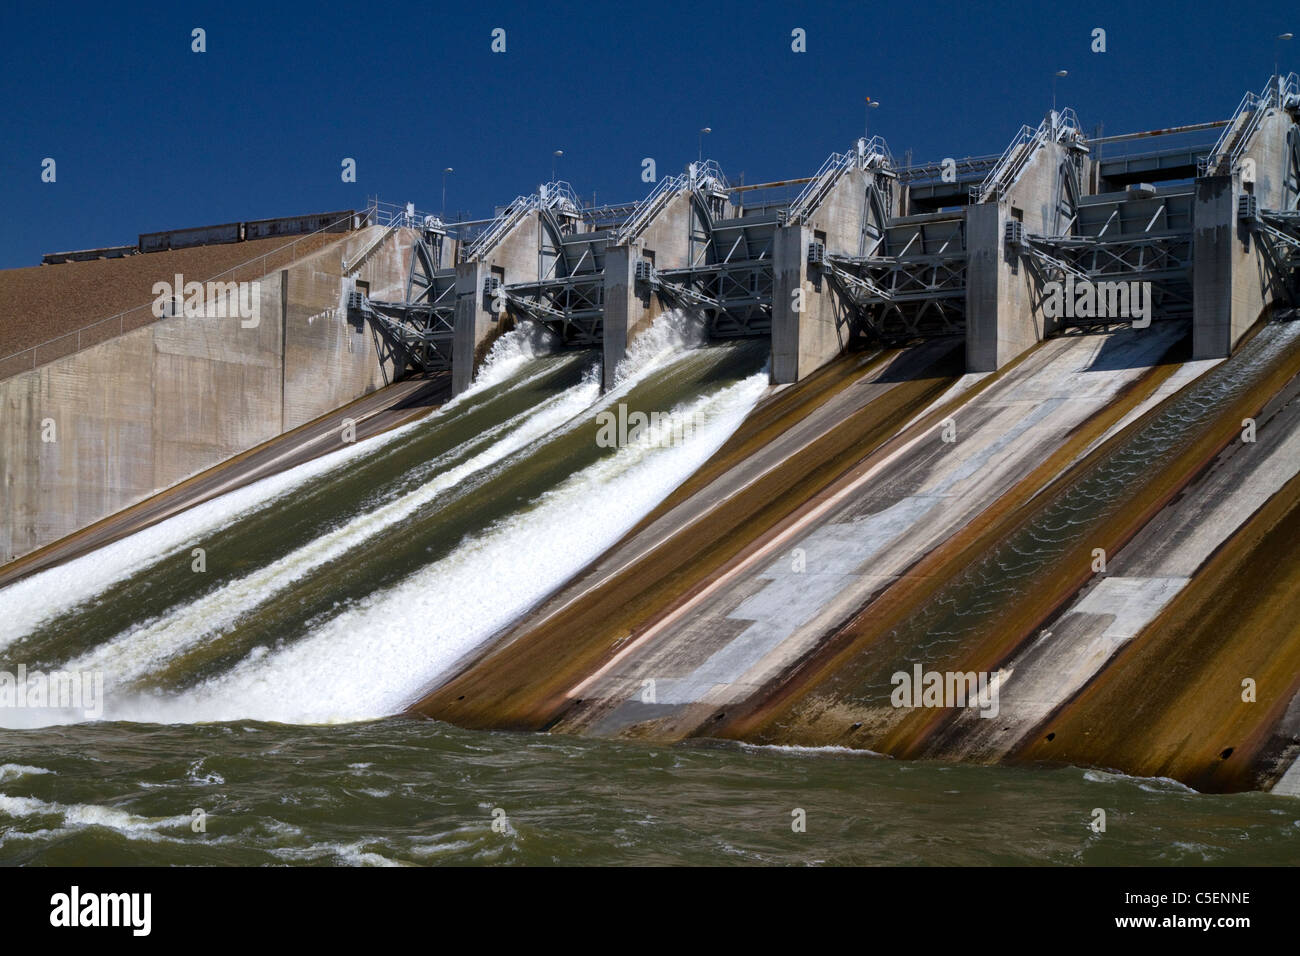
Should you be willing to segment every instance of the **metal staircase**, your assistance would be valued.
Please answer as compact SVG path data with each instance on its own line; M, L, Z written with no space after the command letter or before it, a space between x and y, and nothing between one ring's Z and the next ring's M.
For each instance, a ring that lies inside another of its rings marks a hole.
M804 221L817 210L842 176L851 170L873 168L892 168L893 161L883 137L876 136L868 140L860 138L852 149L843 153L833 153L791 204L786 214L786 222L793 223Z
M1050 112L1035 130L1023 125L981 185L971 187L970 196L971 204L983 203L993 199L1002 200L1008 189L1016 183L1039 148L1051 142L1081 143L1085 138L1080 128L1077 116L1071 108L1058 112Z

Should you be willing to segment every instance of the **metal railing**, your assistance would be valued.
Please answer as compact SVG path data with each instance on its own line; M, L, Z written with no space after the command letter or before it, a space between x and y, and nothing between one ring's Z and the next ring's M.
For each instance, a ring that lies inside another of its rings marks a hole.
M538 196L534 195L519 196L512 200L492 223L478 235L465 251L464 257L467 261L474 259L490 248L511 228L526 215L538 207Z
M1300 102L1300 76L1292 72L1284 77L1280 75L1271 75L1262 95L1247 90L1209 155L1198 162L1198 175L1203 176L1216 174L1225 169L1232 171L1250 140L1261 124L1269 108L1287 108L1293 101Z
M576 192L567 181L553 181L541 185L538 190L539 203L542 208L558 208L563 210L580 214L582 209L582 203Z
M581 201L569 183L564 181L555 181L542 184L534 194L516 197L504 209L473 241L464 252L463 260L467 261L479 257L490 249L530 212L540 209L561 209L578 215L582 214Z
M809 215L818 208L836 182L845 172L856 168L865 169L874 166L890 169L894 164L884 139L876 136L868 140L860 138L852 149L843 153L832 153L804 189L789 207L786 218L788 222L795 222Z
M438 217L416 210L412 204L399 205L383 202L375 198L370 200L365 213L365 223L369 226L384 226L383 232L373 238L369 244L349 261L343 263L343 274L350 277L398 228L419 228L424 225L436 224L441 229L442 224Z
M1035 130L1024 124L1015 136L983 182L978 186L971 187L970 200L972 204L982 203L995 196L1000 201L1006 192L1018 179L1039 147L1050 142L1060 142L1065 139L1084 139L1077 116L1072 109L1067 108L1059 112L1050 112Z
M0 358L0 378L5 378L72 354L158 320L152 313L156 298L144 304L130 308L72 331L58 335ZM299 237L275 249L236 265L202 280L203 285L224 279L236 272L293 249L300 243L330 231L341 223L353 218L350 212L347 217L341 218L313 232ZM37 353L65 340L70 340L72 347L41 360ZM141 322L130 329L126 328L126 317L150 309L149 320ZM264 278L274 270L266 268L247 281ZM21 359L25 355L30 355L30 364Z
M367 225L392 226L418 228L431 222L443 225L439 217L417 209L411 204L396 204L382 201L377 198L370 198L364 213Z
M730 186L718 163L712 159L689 164L686 176L691 186L698 189L711 188L724 192L730 191Z
M658 212L680 191L688 187L687 178L683 175L661 178L650 193L634 207L633 211L615 233L612 241L614 245L622 245L637 237Z

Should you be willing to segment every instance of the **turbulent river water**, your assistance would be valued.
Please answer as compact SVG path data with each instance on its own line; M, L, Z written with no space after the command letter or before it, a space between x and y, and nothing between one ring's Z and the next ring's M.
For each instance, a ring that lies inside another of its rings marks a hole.
M544 354L523 331L501 339L473 390L419 422L216 499L91 554L0 589L0 673L59 672L104 681L92 706L2 707L0 715L0 863L175 864L704 863L1291 863L1300 833L1300 802L1270 795L1203 796L1174 784L1071 769L1017 770L896 762L861 753L768 749L706 743L660 747L558 737L465 731L422 720L394 716L451 667L610 546L719 448L764 393L766 345L742 342L696 349L682 326L665 320L635 342L612 393L599 395L597 356L585 353ZM599 416L619 407L672 413L665 423L615 447L597 440ZM1108 833L1089 829L1098 806L1108 809ZM790 827L796 810L807 812L806 832Z
M459 730L433 721L391 718L343 725L299 726L241 721L194 725L86 724L6 735L6 763L0 767L0 862L54 864L286 864L407 865L476 864L1106 864L1294 864L1300 834L1300 801L1261 793L1215 796L1194 793L1178 784L1074 769L1028 770L895 761L846 751L798 751L706 744L661 747L564 737ZM1097 806L1107 810L1106 833L1089 829ZM806 811L806 832L792 830L795 809ZM195 809L203 810L203 832L195 832Z

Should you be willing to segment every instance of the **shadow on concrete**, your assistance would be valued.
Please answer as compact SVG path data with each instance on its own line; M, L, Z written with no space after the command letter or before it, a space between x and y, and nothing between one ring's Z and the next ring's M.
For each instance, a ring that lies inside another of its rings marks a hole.
M965 373L965 340L962 335L940 337L903 349L875 381L895 383L935 377L956 377Z
M1084 330L1073 330L1066 334L1087 336L1102 335L1109 336L1085 371L1104 372L1171 364L1179 364L1192 360L1192 329L1190 320L1183 319L1152 323L1151 330L1165 331L1171 324L1176 324L1181 328L1177 334L1170 333L1169 344L1160 350L1143 348L1139 337L1145 331L1133 329L1118 330L1113 327Z
M423 374L410 377L406 381L420 380L424 383L408 396L391 406L395 410L433 407L444 403L451 398L452 374L448 371Z

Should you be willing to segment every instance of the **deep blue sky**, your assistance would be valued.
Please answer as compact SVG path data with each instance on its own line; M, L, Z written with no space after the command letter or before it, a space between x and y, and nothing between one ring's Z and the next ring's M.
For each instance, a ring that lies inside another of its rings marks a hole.
M882 101L870 121L900 159L909 147L917 160L1000 152L1022 123L1035 123L1050 105L1052 71L1067 68L1057 102L1074 107L1088 130L1101 121L1107 134L1227 117L1245 90L1262 88L1272 67L1275 34L1300 31L1300 7L1295 2L1022 4L924 3L489 3L178 3L138 9L124 2L8 5L1 17L0 193L6 224L0 243L0 268L36 264L43 252L131 243L144 231L363 206L369 194L438 211L442 167L453 166L446 207L479 216L550 177L552 150L564 149L559 176L601 202L642 197L641 159L654 156L661 176L677 171L696 154L698 128L713 127L705 149L731 178L754 182L806 175L862 132L864 95ZM1282 67L1300 68L1300 38L1283 45ZM358 160L358 183L340 181L342 157ZM491 29L507 29L507 53L490 53ZM190 30L207 30L207 53L190 53ZM1106 28L1108 52L1091 53L1091 29ZM806 29L808 53L791 53L791 29ZM41 160L57 159L57 183L40 182Z

